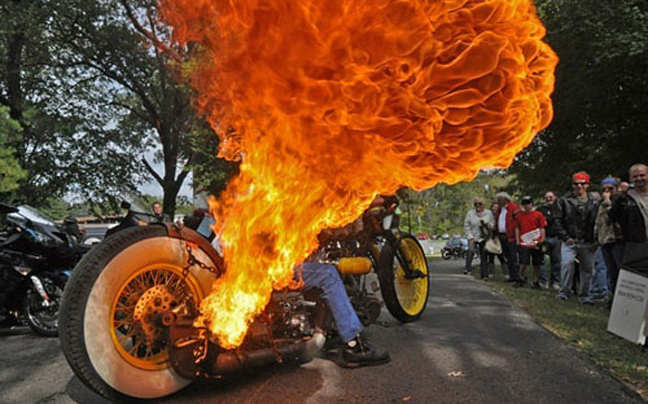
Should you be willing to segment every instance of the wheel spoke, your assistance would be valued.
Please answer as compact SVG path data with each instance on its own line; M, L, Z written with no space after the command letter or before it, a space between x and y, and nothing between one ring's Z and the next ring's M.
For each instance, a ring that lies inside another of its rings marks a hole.
M165 286L167 290L162 293L171 293L176 301L182 297L191 299L196 293L190 293L194 290L186 283L180 267L170 270L153 267L149 270L143 271L134 276L122 290L120 295L115 301L112 312L112 329L115 337L114 341L123 357L135 366L145 368L156 368L160 366L168 367L168 352L166 346L155 341L149 341L149 338L156 339L153 335L144 339L140 338L142 330L139 326L135 326L134 316L136 307L143 297L151 288ZM161 291L152 291L153 294ZM147 294L149 300L151 295Z

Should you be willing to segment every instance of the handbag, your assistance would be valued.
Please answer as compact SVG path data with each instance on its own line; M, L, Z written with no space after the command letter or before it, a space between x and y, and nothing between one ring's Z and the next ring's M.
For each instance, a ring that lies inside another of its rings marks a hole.
M484 248L487 252L496 255L498 255L502 253L502 248L501 243L498 237L492 237L487 239L485 243Z

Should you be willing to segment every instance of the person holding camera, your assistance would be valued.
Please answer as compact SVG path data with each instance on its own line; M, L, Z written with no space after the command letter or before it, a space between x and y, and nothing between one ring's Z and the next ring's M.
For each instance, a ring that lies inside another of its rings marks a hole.
M483 247L488 235L493 228L495 224L494 216L490 210L485 208L483 200L479 198L474 198L473 205L475 207L467 212L464 222L464 229L468 243L469 250L466 258L466 262L464 274L470 273L471 269L473 256L478 253L480 257L480 275L482 279L488 280L488 261Z
M609 215L612 205L612 199L616 197L620 180L609 176L601 181L601 194L602 198L597 215L596 222L597 238L602 250L603 257L607 271L607 281L609 289L613 295L615 290L623 255L624 243L620 225L612 221Z

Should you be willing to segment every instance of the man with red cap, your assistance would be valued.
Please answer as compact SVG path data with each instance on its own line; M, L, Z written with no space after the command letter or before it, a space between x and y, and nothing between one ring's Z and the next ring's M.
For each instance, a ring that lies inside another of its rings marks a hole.
M579 283L579 301L584 304L592 304L592 299L589 292L595 259L597 245L594 230L599 203L599 199L594 194L587 192L591 178L585 171L575 173L572 177L572 192L559 199L557 203L555 215L555 227L562 242L561 253L562 258L561 267L561 284L557 298L561 300L567 300L571 292L575 270L575 262L577 258L580 264L579 269L580 276Z

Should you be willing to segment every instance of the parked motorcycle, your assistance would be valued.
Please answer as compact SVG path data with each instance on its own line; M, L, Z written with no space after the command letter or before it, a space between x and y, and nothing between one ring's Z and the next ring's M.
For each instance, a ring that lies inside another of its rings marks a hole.
M135 398L159 398L180 390L199 377L218 377L247 368L289 361L308 362L335 333L330 315L322 298L317 293L294 291L275 291L265 309L250 326L243 344L235 350L224 350L212 337L208 328L196 325L199 304L224 272L223 260L217 250L217 239L207 232L211 218L206 215L187 223L193 228L171 224L155 224L127 228L108 238L82 259L71 277L63 300L60 337L62 349L71 368L84 384L104 397L119 402ZM367 277L375 270L389 311L402 322L418 319L426 306L429 286L428 269L423 252L413 236L392 231L395 218L394 208L381 206L365 218L367 223L381 226L364 228L357 237L326 236L321 251L312 255L312 259L337 265L355 308L366 325L375 320L380 309L375 287L367 287Z
M136 204L132 204L126 201L122 201L121 208L126 210L126 215L120 219L119 224L107 230L105 238L109 237L128 228L136 226L144 226L155 221L155 216L144 211L144 209Z
M468 241L464 238L456 237L449 240L446 244L441 250L441 255L443 259L448 260L453 258L457 259L461 258L462 259L466 257L468 253Z
M60 228L52 221L41 213L26 205L15 207L0 203L0 219L2 223L0 230L0 282L3 286L0 292L0 316L4 325L19 324L24 321L37 333L44 336L57 336L59 310L64 288L71 270L87 248L79 246L75 238Z

